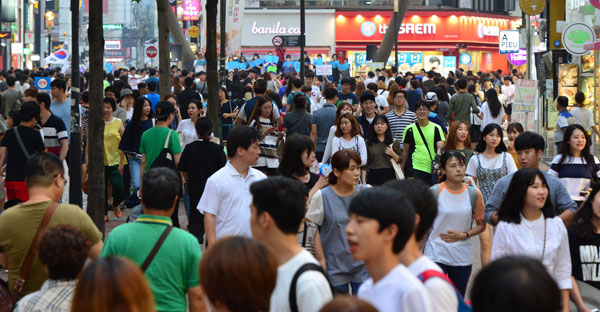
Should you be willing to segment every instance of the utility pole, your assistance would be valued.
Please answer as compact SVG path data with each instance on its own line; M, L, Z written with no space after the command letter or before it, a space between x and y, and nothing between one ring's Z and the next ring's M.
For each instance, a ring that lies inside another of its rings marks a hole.
M304 81L305 73L304 59L305 43L305 0L300 0L300 32L301 30L300 39L301 43L300 50L300 79Z
M399 6L398 1L400 0L394 0L394 18L393 16L394 24L394 30L397 29L398 17ZM394 37L395 55L395 67L398 68L398 37L397 32Z
M220 81L220 86L224 86L226 77L227 76L225 68L226 56L226 0L220 0L220 61L219 65ZM220 130L220 125L219 128Z
M80 25L79 16L79 0L71 0L71 6L72 40L71 45L72 49L71 58L72 81L71 88L71 115L70 130L71 134L70 138L69 155L69 203L82 207L81 167L81 137L79 112L80 92L80 78L79 65L80 61L79 44L79 29Z

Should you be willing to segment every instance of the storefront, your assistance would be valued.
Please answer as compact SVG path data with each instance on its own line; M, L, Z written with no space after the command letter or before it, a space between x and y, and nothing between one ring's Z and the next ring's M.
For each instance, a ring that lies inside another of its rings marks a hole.
M241 43L242 41L242 52L247 57L255 53L264 55L271 50L275 55L275 48L273 44L273 38L276 36L300 35L300 17L299 10L273 9L262 9L258 10L252 9L246 9L244 15ZM306 10L305 24L306 26L306 44L305 51L313 57L320 53L327 60L335 47L335 10L318 9L320 10ZM291 55L294 60L298 59L300 54L300 47L287 47L285 53Z
M407 11L398 35L399 70L403 72L435 69L439 72L446 73L459 67L468 70L487 72L500 69L505 73L509 70L508 55L499 54L498 44L500 31L516 29L521 23L521 19L504 15L484 14L460 11ZM366 46L370 44L379 45L382 41L391 19L392 12L386 11L359 12L353 11L337 11L335 20L336 50L341 59L347 57L355 74L363 72L367 69ZM395 54L393 50L388 60L388 66L395 63Z

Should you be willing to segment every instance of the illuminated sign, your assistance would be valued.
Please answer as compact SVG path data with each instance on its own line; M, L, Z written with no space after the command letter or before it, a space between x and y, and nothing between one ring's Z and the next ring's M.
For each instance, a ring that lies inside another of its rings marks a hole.
M257 22L255 20L252 25L252 34L264 34L283 35L290 34L295 35L293 34L300 35L300 27L290 26L292 27L285 27L281 25L281 21L277 21L275 24L268 26L257 26Z

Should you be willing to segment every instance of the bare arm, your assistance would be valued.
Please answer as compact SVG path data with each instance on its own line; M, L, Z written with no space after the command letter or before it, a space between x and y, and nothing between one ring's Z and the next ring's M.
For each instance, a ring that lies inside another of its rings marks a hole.
M310 138L314 145L315 144L316 146L317 134L317 130L318 132L317 125L318 124L312 124L311 127Z
M206 311L206 306L204 302L204 298L203 293L201 286L195 286L197 287L192 287L187 289L187 293L189 301L189 311L192 312L202 312Z
M575 304L579 312L588 312L590 311L586 306L581 296L578 285L577 285L576 281L572 275L571 277L572 283L572 287L569 291L570 296Z
M325 272L326 270L326 261L323 250L319 231L317 231L315 237L315 257L316 259L322 267Z
M561 292L562 304L562 311L565 312L569 312L570 310L570 308L569 289L561 289L560 292Z
M59 156L60 158L60 159L64 161L67 155L69 147L68 140L69 139L65 138L61 140L60 141L61 147Z
M390 107L388 106L387 106L382 109L384 110L381 110L380 114L385 114L389 112L390 111Z
M569 210L564 210L559 216L563 221L566 227L568 227L570 226L575 215L575 214L573 211Z
M99 241L99 242L93 245L90 249L88 255L91 259L97 259L99 256L103 246L103 242L101 241Z
M175 162L175 166L178 166L180 158L181 158L181 153L176 153L178 154L173 154L174 162Z
M403 149L402 152L402 160L401 167L402 171L405 171L405 167L407 160L409 156L410 144L404 143Z
M204 216L205 230L207 241L211 245L215 243L216 241L216 216L213 214L206 212L205 212Z
M4 253L0 253L0 266L1 264L3 268L6 269L8 268L8 258L6 254Z

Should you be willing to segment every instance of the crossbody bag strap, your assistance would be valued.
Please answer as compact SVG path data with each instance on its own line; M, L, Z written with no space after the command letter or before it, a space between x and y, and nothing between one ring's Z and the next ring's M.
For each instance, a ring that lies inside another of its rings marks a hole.
M308 225L307 222L304 222L304 228L303 233L302 242L301 246L304 247L306 246L306 241L308 229Z
M145 272L155 257L161 247L169 234L172 230L174 226L167 226L167 227L163 232L156 243L151 251L143 263L141 267L142 272Z
M13 128L15 129L14 130L17 141L19 145L27 159L31 158L30 157L30 155L27 150L23 142L18 130L18 126L17 126Z
M169 142L171 132L170 128L164 144L163 148L166 148L164 149L168 148Z
M14 298L17 298L21 293L26 280L32 265L39 241L42 234L46 229L50 220L56 209L59 204L56 202L52 202L46 211L35 234L29 249L22 265L20 274L15 283L15 288L13 294Z
M428 144L427 140L426 140L421 128L417 120L416 125L416 126L421 137L427 149L430 159L433 160L433 157L431 156L431 152L429 147Z

